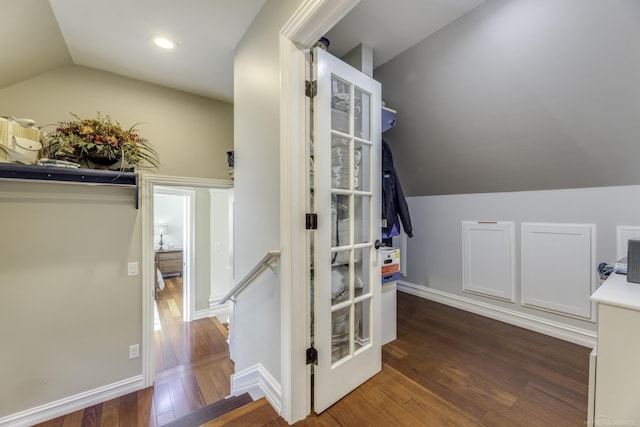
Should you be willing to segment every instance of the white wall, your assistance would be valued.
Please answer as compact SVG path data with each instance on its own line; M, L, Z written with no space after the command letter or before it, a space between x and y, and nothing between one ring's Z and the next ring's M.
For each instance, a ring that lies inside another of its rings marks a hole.
M234 58L234 122L235 176L234 259L235 283L243 278L250 270L268 251L280 248L279 180L280 108L279 31L300 4L301 0L268 0L237 47ZM235 322L231 327L234 331L236 347L234 353L235 371L238 372L260 363L277 381L281 379L280 290L279 277L266 270L238 299L234 315Z
M592 268L594 275L599 262L616 261L616 225L640 225L640 186L593 188L521 192L410 197L408 201L414 226L414 237L407 240L407 272L406 281L424 289L433 290L455 297L461 297L499 308L506 309L559 323L568 327L573 327L595 332L596 328L594 323L520 306L520 241L520 223L526 222L596 224L596 251ZM462 247L461 222L466 220L499 221L512 221L516 223L516 304L462 292ZM562 266L562 259L558 259L557 264L548 266L549 275Z
M165 194L154 194L154 226L160 224L166 224L168 228L168 233L162 236L163 246L164 249L183 249L184 234L183 230L184 218L184 208L185 198L184 196ZM160 235L154 235L154 249L159 249Z
M195 232L195 252L194 256L195 266L194 289L194 302L196 312L208 313L212 296L222 297L229 289L230 275L229 192L233 190L198 188L189 187L195 194L195 223L193 224ZM165 190L171 191L170 187L156 187L156 193L154 197L154 223L167 223L169 230L169 234L163 238L165 250L172 247L183 249L184 230L182 229L184 218L184 197L179 195L161 194ZM154 236L154 249L158 248L159 236Z
M220 189L209 189L210 201L210 240L211 244L210 259L210 289L209 298L213 301L217 301L223 297L231 288L232 281L231 258L230 249L231 251L230 231L229 227L230 217L230 194L234 190Z
M194 288L195 292L194 301L196 312L207 312L209 308L211 263L210 265L211 251L210 228L211 223L210 198L208 189L204 188L194 188L195 194L195 239L194 243L195 247L194 257L195 267L195 279Z

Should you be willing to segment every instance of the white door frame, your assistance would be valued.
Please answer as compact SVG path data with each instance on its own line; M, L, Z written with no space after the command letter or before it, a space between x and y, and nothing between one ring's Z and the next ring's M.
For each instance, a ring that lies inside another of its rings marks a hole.
M189 322L194 319L195 313L195 264L194 260L195 248L195 191L180 187L176 187L154 186L154 197L157 195L164 195L180 197L185 201L182 213L183 243L183 259L184 265L182 277L183 279L183 306L182 310L183 314L182 319L185 322Z
M307 238L304 221L307 177L305 172L307 163L306 104L304 86L307 79L305 68L306 60L303 49L310 47L354 7L361 0L305 0L281 30L279 43L281 79L280 94L280 171L280 236L282 253L280 262L281 270L281 382L282 402L281 415L289 424L304 419L311 411L311 367L306 365L305 352L310 340L310 307L308 303L308 286L299 286L309 283L309 265L307 257L300 257L299 253L308 253Z
M155 291L153 258L154 252L153 242L154 190L156 186L196 187L209 188L233 188L233 181L225 180L149 175L142 174L140 184L140 197L142 237L142 260L141 264L142 274L142 347L141 351L143 387L153 386L155 377L154 356L154 337L153 333L154 319L154 295Z

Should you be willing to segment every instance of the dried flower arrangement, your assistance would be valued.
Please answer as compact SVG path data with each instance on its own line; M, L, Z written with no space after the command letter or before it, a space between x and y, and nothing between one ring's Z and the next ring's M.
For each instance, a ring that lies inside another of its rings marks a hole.
M123 129L117 121L112 120L109 115L103 115L99 112L96 118L84 119L73 113L69 113L77 120L58 122L56 130L45 135L41 154L48 158L73 161L84 167L100 169L128 169L144 167L159 168L158 154L151 144L139 134L136 128L137 124L127 130Z

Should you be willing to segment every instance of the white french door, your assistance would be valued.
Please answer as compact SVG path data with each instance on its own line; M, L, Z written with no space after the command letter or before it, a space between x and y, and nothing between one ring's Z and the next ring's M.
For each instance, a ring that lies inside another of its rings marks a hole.
M314 368L314 412L320 413L381 370L380 270L377 253L380 235L381 183L381 87L379 83L324 51L316 49L313 54L313 78L317 83L317 92L313 98L312 145L312 186L310 190L312 207L317 214L317 229L313 235L312 265L313 335L314 346L317 351L317 364Z

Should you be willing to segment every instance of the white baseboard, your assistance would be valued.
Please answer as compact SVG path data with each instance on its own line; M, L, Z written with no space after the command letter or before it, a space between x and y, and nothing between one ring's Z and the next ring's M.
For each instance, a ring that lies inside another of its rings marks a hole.
M194 315L193 320L197 320L205 318L211 317L211 315L209 309L206 309L202 310L196 310L194 313Z
M230 307L231 301L221 305L219 302L224 295L217 298L209 300L209 310L210 316L216 316L221 323L229 322L229 320L231 309Z
M492 305L471 299L403 281L398 281L397 290L457 308L510 324L547 335L587 347L593 348L596 343L597 333L592 331L575 327L558 322Z
M248 392L254 400L264 397L266 398L278 414L282 414L282 399L281 386L262 365L259 363L231 376L231 395L238 395Z
M0 418L0 427L16 427L29 426L68 414L87 407L113 399L135 391L143 389L143 379L141 374L140 375L68 397Z
M229 308L228 304L221 305L218 303L219 299L217 300L209 300L209 308L201 310L196 310L194 314L194 320L196 320L215 316L221 323L225 323L229 321L230 308Z

